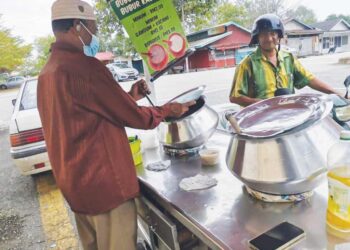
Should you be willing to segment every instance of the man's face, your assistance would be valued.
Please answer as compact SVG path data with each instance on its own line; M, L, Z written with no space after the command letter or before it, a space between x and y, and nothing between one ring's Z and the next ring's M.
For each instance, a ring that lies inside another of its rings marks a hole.
M86 45L89 45L91 41L92 37L88 31L87 32L86 27L92 34L96 35L97 31L97 28L96 21L91 20L87 20L84 24L85 24L86 28L81 24L78 23L81 27L79 32L78 32L80 36Z
M264 31L260 33L259 32L258 38L259 44L262 49L268 51L274 50L278 44L279 36L278 38L278 33L275 31Z

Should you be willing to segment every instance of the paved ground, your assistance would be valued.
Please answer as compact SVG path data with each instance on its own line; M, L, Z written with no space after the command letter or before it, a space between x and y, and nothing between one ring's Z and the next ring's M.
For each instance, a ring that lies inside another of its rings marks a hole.
M35 179L27 176L21 176L18 171L14 166L9 154L8 129L0 131L0 200L0 249L45 249L45 245L46 239L44 234L40 217L40 211L37 192L36 189Z
M15 167L9 154L8 124L12 111L11 99L16 98L18 88L9 90L0 91L0 249L23 249L27 250L46 249L79 249L76 233L72 219L72 214L67 208L50 172L32 177L28 176L21 176ZM157 80L154 85L158 103L163 103L180 93L196 86L203 84L207 85L205 94L209 105L219 104L227 102L234 72L234 68L229 68L209 71L164 76ZM304 65L319 78L331 84L336 88L342 88L342 82L350 72L350 66L337 64L339 57L349 57L350 53L345 53L305 58L301 60ZM121 85L128 89L133 82L126 82Z

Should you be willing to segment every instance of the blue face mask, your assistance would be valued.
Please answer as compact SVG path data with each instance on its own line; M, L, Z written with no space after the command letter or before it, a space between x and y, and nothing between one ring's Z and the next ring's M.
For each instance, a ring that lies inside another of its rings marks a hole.
M94 57L97 53L99 49L99 40L97 36L91 33L83 23L80 24L88 31L88 32L92 37L91 41L89 45L86 45L83 40L82 40L80 36L79 37L84 46L83 45L84 54L87 56Z

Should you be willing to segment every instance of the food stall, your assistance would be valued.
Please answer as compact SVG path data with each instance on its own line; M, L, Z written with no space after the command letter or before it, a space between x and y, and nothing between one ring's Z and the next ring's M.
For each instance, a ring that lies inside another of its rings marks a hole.
M305 231L305 237L296 244L294 249L330 249L339 248L345 241L327 234L326 229L326 213L328 190L325 174L327 170L324 158L330 146L339 136L340 127L329 117L333 104L319 96L305 95L273 98L248 107L234 115L224 115L237 130L231 130L219 122L222 116L206 105L205 99L202 95L205 87L200 86L168 101L183 103L193 100L197 102L181 118L163 121L158 128L159 145L143 149L143 164L136 165L141 191L138 201L139 231L151 249L249 249L249 241L285 220ZM153 91L152 82L194 52L188 48L188 43L175 9L171 1L110 1L111 6L146 64L146 79ZM218 152L219 162L210 166L204 165L199 152L205 147ZM183 183L189 177L196 187L198 179L208 180L206 188L193 190L185 189ZM152 100L146 96L152 105Z
M230 173L226 165L225 156L231 136L216 131L206 145L220 150L220 164L213 166L202 166L201 161L198 155L181 158L176 158L165 155L160 147L144 151L144 163L156 161L162 159L171 159L171 167L165 171L157 172L147 170L141 164L136 168L141 188L141 196L139 200L143 201L140 218L148 222L150 227L154 230L156 237L164 237L160 239L169 245L169 249L187 249L178 245L170 243L179 240L171 238L167 233L165 237L158 230L167 231L163 228L168 226L158 224L160 220L150 221L150 210L158 210L163 218L167 220L179 230L184 228L190 232L190 241L195 240L196 245L213 249L249 249L248 241L283 221L288 221L302 228L306 233L306 238L297 245L295 249L333 249L338 244L346 242L326 233L326 214L328 189L326 179L314 190L314 194L308 199L294 203L269 203L255 199L247 193L242 183ZM193 176L200 173L216 178L219 184L209 189L189 192L179 189L179 183L183 178ZM173 236L180 235L174 232Z
M292 192L281 197L286 201L270 202L257 199L247 192L247 182L230 168L231 155L235 152L232 149L236 136L232 131L223 130L220 122L210 138L205 144L205 148L213 148L219 151L219 163L211 166L203 165L199 154L195 152L180 155L170 154L164 146L165 141L157 147L145 149L143 155L143 165L136 166L141 190L141 195L138 201L138 210L141 230L154 249L248 249L250 240L265 232L283 221L287 221L304 230L306 236L295 245L293 249L349 249L350 245L343 245L347 241L328 234L326 230L326 214L328 195L328 187L323 165L311 170L308 165L316 165L322 163L322 159L316 159L319 154L312 154L314 158L309 157L312 150L306 152L293 167L290 162L281 161L284 167L294 170L299 174L288 176L299 179L291 180L287 175L283 185L277 185L272 181L267 187L271 186L278 190L282 190L287 187L293 190L307 190L301 199L296 199ZM315 139L330 140L327 144L332 144L331 138L340 130L330 117L325 115L331 112L326 104L320 112L321 122L312 123L305 127L305 123L298 125L294 124L297 129L285 131L277 139L278 144L284 146L283 139L289 145L296 146L284 138L292 137L293 141L305 138L313 145L322 144L312 140L315 134L321 135ZM207 189L191 191L185 191L178 186L184 178L195 176L198 174L209 176L217 180L217 185ZM170 160L170 167L163 171L150 171L145 167L150 163ZM321 148L316 146L314 150L327 151L324 142ZM269 167L260 158L261 166L266 169ZM288 101L289 105L294 100L301 100L292 96ZM289 150L283 153L289 157L294 153ZM251 163L254 154L246 155ZM304 179L303 169L310 170ZM186 117L180 127L187 126ZM276 136L274 134L269 140L270 145ZM258 145L266 147L260 139ZM289 112L293 112L293 107L289 107ZM244 163L241 167L249 169ZM242 116L242 110L236 117ZM276 163L274 168L279 170ZM333 126L333 130L327 126ZM259 171L255 169L249 172ZM282 172L287 173L286 168ZM293 196L295 200L289 199ZM315 118L313 114L309 116ZM341 246L346 248L336 248Z

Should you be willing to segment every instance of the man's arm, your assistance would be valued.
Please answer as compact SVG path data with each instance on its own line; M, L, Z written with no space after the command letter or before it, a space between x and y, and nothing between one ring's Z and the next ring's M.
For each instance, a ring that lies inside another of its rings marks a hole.
M89 81L82 80L79 75L72 75L69 77L74 78L75 84L71 85L71 91L75 97L74 102L80 107L90 111L108 120L112 123L118 126L129 127L141 129L151 129L155 127L166 117L179 117L188 110L190 106L194 105L195 101L182 104L178 103L168 103L162 106L154 107L148 107L138 106L132 95L124 91L119 84L116 83L109 71L105 68L98 68L101 66L97 65L96 66L98 74L93 75L93 78Z
M235 96L230 96L230 102L233 103L239 104L241 106L248 106L261 100L261 99L256 98L252 98L245 96L233 97Z
M299 89L305 87L303 86L308 86L318 91L328 94L335 94L340 95L342 94L336 91L330 86L317 78L302 66L298 59L294 58L294 86Z
M315 77L314 78L310 80L309 85L311 88L324 93L329 94L336 94L341 96L343 95L339 92L335 90L330 86L322 81Z
M249 58L245 58L241 64L236 67L235 73L229 98L230 102L238 104L242 106L247 106L256 102L260 101L261 100L253 97L249 97L249 82L250 76L252 73L250 69L250 63Z

